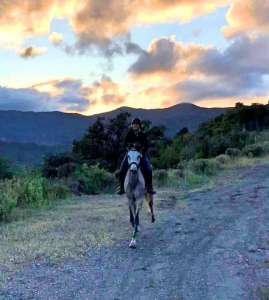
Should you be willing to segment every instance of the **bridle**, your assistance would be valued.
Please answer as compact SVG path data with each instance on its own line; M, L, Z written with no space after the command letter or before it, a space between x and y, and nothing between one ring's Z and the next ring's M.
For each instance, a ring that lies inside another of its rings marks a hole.
M131 166L134 165L135 165L138 171L140 168L140 161L139 163L135 161L132 161L132 162L128 164L128 168L130 171ZM136 151L135 149L134 151Z

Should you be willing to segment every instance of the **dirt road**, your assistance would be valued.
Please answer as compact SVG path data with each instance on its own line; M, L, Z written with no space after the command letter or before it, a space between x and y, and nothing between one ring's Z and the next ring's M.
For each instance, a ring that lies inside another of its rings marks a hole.
M226 177L219 177L214 188L189 192L184 195L184 199L178 200L180 195L175 192L160 191L158 195L157 208L157 223L153 225L148 220L142 219L142 230L139 237L137 250L128 249L130 231L126 229L126 238L117 240L114 245L96 250L89 249L83 259L68 259L56 265L47 260L29 265L19 272L12 275L0 293L0 299L71 299L129 299L226 300L244 300L269 299L269 165L261 165L224 173ZM130 226L125 222L119 221L114 226Z

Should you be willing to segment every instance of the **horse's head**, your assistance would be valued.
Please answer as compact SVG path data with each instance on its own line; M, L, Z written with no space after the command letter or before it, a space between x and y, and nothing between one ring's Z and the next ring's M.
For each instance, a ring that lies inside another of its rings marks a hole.
M135 174L137 173L140 166L140 162L142 157L142 154L136 150L129 150L128 153L128 161L129 169L131 173Z

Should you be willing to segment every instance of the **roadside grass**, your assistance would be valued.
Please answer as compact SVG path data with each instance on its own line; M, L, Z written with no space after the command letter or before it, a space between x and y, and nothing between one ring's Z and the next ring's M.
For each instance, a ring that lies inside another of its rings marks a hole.
M184 170L157 170L154 178L157 186L160 187L165 187L175 189L187 190L198 189L206 189L214 187L216 179L222 176L225 171L231 171L240 168L249 167L253 167L259 164L269 164L269 155L266 156L255 158L244 156L233 158L226 160L222 163L219 163L216 158L207 159L203 159L191 162L185 165Z
M106 195L98 196L74 198L66 202L61 202L50 209L37 211L35 210L29 212L30 217L22 220L5 224L1 224L0 238L1 242L0 252L0 272L3 280L5 276L22 264L27 262L49 258L53 262L57 262L65 257L77 257L85 255L88 248L112 244L115 238L119 238L124 232L119 224L115 225L124 215L125 223L127 219L125 205L119 201L115 201L112 196Z
M125 239L127 248L132 231L129 221L128 201L125 196L121 197L116 195L98 195L75 197L65 200L59 201L49 208L35 209L28 209L28 216L23 212L24 218L8 223L4 223L0 224L0 239L1 243L0 252L0 287L14 271L18 271L23 265L35 262L48 261L53 264L57 264L67 258L81 258L87 255L89 250L112 245L117 241ZM165 208L161 209L163 203L166 203L169 196L169 189L164 189L159 191L155 199L155 206L157 213L157 224L153 226L159 227L165 215ZM142 227L145 224L151 224L147 211L146 203L144 203L141 218ZM178 199L180 194L171 192L171 198L175 197L175 206L179 200L179 208L185 208L184 200Z

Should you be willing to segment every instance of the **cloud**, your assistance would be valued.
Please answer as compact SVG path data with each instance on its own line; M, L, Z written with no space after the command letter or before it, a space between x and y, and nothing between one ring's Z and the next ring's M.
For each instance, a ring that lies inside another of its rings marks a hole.
M88 0L83 2L75 15L71 19L71 24L78 38L75 47L80 53L84 53L89 49L96 46L100 49L103 49L106 55L122 54L126 43L128 43L128 33L133 26L139 24L153 24L168 21L172 21L185 22L190 20L195 17L212 12L223 5L227 4L227 0L217 0L219 1L207 0L203 1L197 0L192 1L186 0L177 1L173 0L169 0L165 1L161 0L128 0L124 1L118 0Z
M117 105L121 104L125 102L127 97L128 97L128 93L120 87L117 83L113 82L111 78L105 75L103 75L101 79L99 81L95 81L91 86L86 89L86 92L88 92L88 97L93 101L94 105Z
M140 97L149 101L157 101L163 105L174 102L186 101L195 102L220 99L228 99L234 97L261 97L268 94L268 80L266 81L269 75L269 35L262 35L251 37L241 35L233 39L230 45L223 52L214 47L207 47L191 44L187 45L172 39L166 39L154 40L149 50L139 55L136 62L130 67L129 71L132 79L142 88L139 93ZM160 51L158 45L160 41L165 42L170 51ZM169 65L162 64L162 60Z
M40 35L44 35L48 33L50 29L50 25L53 18L70 17L70 14L74 8L74 5L77 0L64 1L56 0L37 0L33 1L29 0L14 0L12 1L0 1L0 25L1 29L0 34L0 46L6 48L18 48L26 38Z
M170 80L174 77L178 78L176 79L182 78L186 75L190 76L190 73L186 74L186 68L195 58L200 56L210 48L194 44L184 45L183 43L176 41L174 37L164 37L162 38L153 40L150 45L148 50L140 50L140 54L135 62L129 67L129 72L137 77L142 77L150 75L155 76L155 75L159 78L164 77Z
M84 113L90 111L93 106L108 106L112 107L121 104L126 100L128 93L124 90L108 76L104 75L99 80L87 85L83 84L82 80L78 79L68 78L61 80L53 80L36 84L28 88L20 89L0 87L0 109L5 110L12 109L26 111L51 111L58 110L68 112L80 112Z
M260 33L264 34L268 33L269 29L269 0L237 0L232 2L226 17L227 19L228 25L223 28L224 35L227 37L232 37L241 34L248 34L250 35Z
M37 111L53 111L57 110L69 112L83 112L89 108L91 104L91 102L85 93L85 88L80 80L70 79L66 79L64 80L55 80L38 84L31 87L18 89L12 88L0 87L0 109L3 110Z
M233 40L229 47L223 52L221 52L215 48L209 49L196 58L189 66L189 71L193 72L197 72L206 76L216 77L219 79L231 80L237 83L241 81L248 85L251 85L251 78L254 77L254 81L259 82L260 77L269 73L269 35L264 35L252 38L245 36L241 36Z
M63 35L57 32L52 32L49 37L49 40L53 45L58 46L62 44L63 42Z
M168 72L172 70L176 65L180 57L180 50L178 44L173 40L169 38L161 38L163 39L154 40L151 44L148 51L141 52L139 57L137 61L131 66L129 70L131 73L140 74L159 72L161 71Z
M218 8L226 4L228 0L204 0L206 1L196 0L192 1L186 0L174 1L176 0L109 0L86 0L82 1L76 0L63 1L59 0L16 0L12 1L0 1L0 24L1 28L0 37L0 45L3 47L10 47L17 48L26 38L38 35L45 35L49 33L51 23L54 18L66 18L69 22L77 38L75 45L71 45L64 47L71 53L77 52L84 53L94 49L98 49L108 56L124 53L125 45L129 40L129 34L130 30L134 25L159 23L167 21L174 21L185 22L190 20L195 17L212 12ZM51 35L52 42L57 44L61 42L61 36Z
M41 55L47 51L47 48L41 47L30 46L25 48L19 51L19 55L23 58L32 58Z
M269 57L267 53L269 53L269 36L259 36L254 38L250 38L245 36L241 36L231 42L232 43L223 53L216 49L209 49L196 58L188 65L187 70L190 74L194 74L201 79L195 80L189 80L177 83L176 87L187 100L197 100L218 98L224 98L242 96L259 96L267 94L268 86L264 80L264 76L269 75Z
M53 110L53 109L50 103L50 99L49 95L45 93L41 93L29 88L21 89L17 89L2 87L0 87L0 110L11 110L30 111L34 111Z

